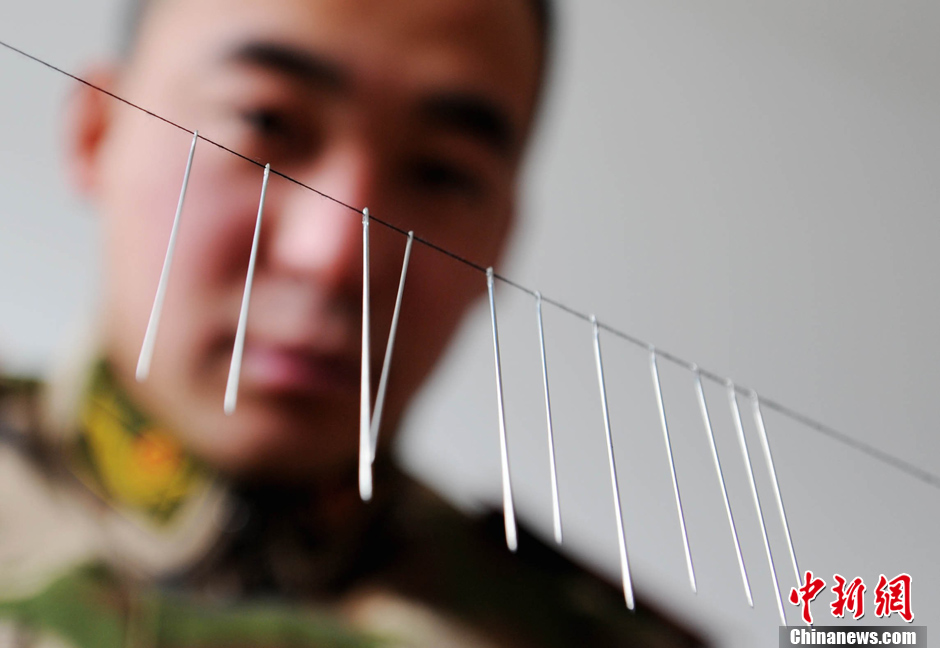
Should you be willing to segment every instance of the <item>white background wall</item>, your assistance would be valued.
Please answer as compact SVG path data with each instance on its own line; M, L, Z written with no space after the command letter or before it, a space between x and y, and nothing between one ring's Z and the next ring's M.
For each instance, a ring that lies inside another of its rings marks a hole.
M602 320L748 386L929 471L940 472L937 412L940 312L938 308L940 171L940 5L930 1L776 2L591 1L565 4L551 102L533 155L515 254L503 273ZM646 353L608 335L603 340L630 554L639 588L646 596L730 646L775 646L778 621L766 561L722 389L705 385L755 598L755 610L746 606L689 373L663 361L660 368L699 587L697 596L689 591ZM93 219L65 190L58 148L62 101L73 81L0 49L0 356L9 370L43 371L94 298L97 268ZM872 590L879 575L913 574L916 623L940 627L940 568L936 556L940 492L773 412L765 411L801 568L824 575L863 576L868 587L866 621L874 623ZM466 506L499 499L499 460L488 316L482 305L412 414L401 451L408 466ZM567 552L617 579L617 547L589 325L547 306L545 316ZM551 536L551 507L533 299L500 284L499 307L514 484L521 517L547 539ZM109 49L117 23L117 1L44 2L0 4L0 38L71 71ZM787 591L794 581L766 475L758 460L758 478L782 586ZM827 591L813 605L817 619L829 620ZM759 450L751 419L745 416L751 448Z

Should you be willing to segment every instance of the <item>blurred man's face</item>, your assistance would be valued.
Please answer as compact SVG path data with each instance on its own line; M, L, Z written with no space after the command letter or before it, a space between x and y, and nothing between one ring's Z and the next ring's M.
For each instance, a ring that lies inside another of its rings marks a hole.
M520 155L537 92L539 60L537 22L527 0L160 0L145 20L134 55L112 80L116 93L280 172L486 266L497 261L511 222ZM203 141L198 144L150 379L138 387L132 378L166 248L191 136L88 89L76 105L75 167L80 183L100 212L105 238L105 345L120 378L146 410L177 431L194 451L227 471L298 477L310 470L340 469L357 457L362 267L361 216L273 173L268 189L249 317L237 413L224 416L223 399L261 189L262 169ZM385 435L439 356L467 306L485 287L485 276L416 243L409 272L387 401ZM399 277L406 238L374 223L371 229L373 378L378 377Z

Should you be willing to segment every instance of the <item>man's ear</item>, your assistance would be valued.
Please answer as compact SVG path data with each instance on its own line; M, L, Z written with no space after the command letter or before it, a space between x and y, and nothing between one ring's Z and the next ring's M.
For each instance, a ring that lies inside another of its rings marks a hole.
M102 164L101 160L105 142L114 118L116 99L87 84L78 84L68 100L66 110L66 164L69 175L77 191L87 197L94 197L98 190ZM110 92L116 87L117 69L114 65L102 65L92 69L82 77L90 83Z

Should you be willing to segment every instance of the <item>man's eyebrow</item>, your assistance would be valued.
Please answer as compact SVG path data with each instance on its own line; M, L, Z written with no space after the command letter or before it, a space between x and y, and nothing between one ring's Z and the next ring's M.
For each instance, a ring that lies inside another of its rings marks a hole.
M253 41L238 46L224 57L225 61L262 68L262 69L287 75L305 83L333 90L345 90L350 82L348 71L339 64L309 51L280 43L261 41Z
M481 140L502 155L508 155L513 151L516 141L515 129L507 113L494 102L476 94L457 92L447 92L434 95L422 101L419 108L419 114L427 122L436 127L461 133Z

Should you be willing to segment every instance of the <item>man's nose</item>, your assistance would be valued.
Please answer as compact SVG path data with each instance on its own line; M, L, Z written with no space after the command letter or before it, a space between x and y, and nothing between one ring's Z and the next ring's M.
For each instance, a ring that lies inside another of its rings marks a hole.
M315 280L321 289L332 292L360 288L362 275L362 216L356 211L368 206L376 197L376 177L373 163L368 153L351 147L330 152L303 169L295 168L288 175L325 195L283 179L279 179L285 186L269 231L269 269L280 274Z

